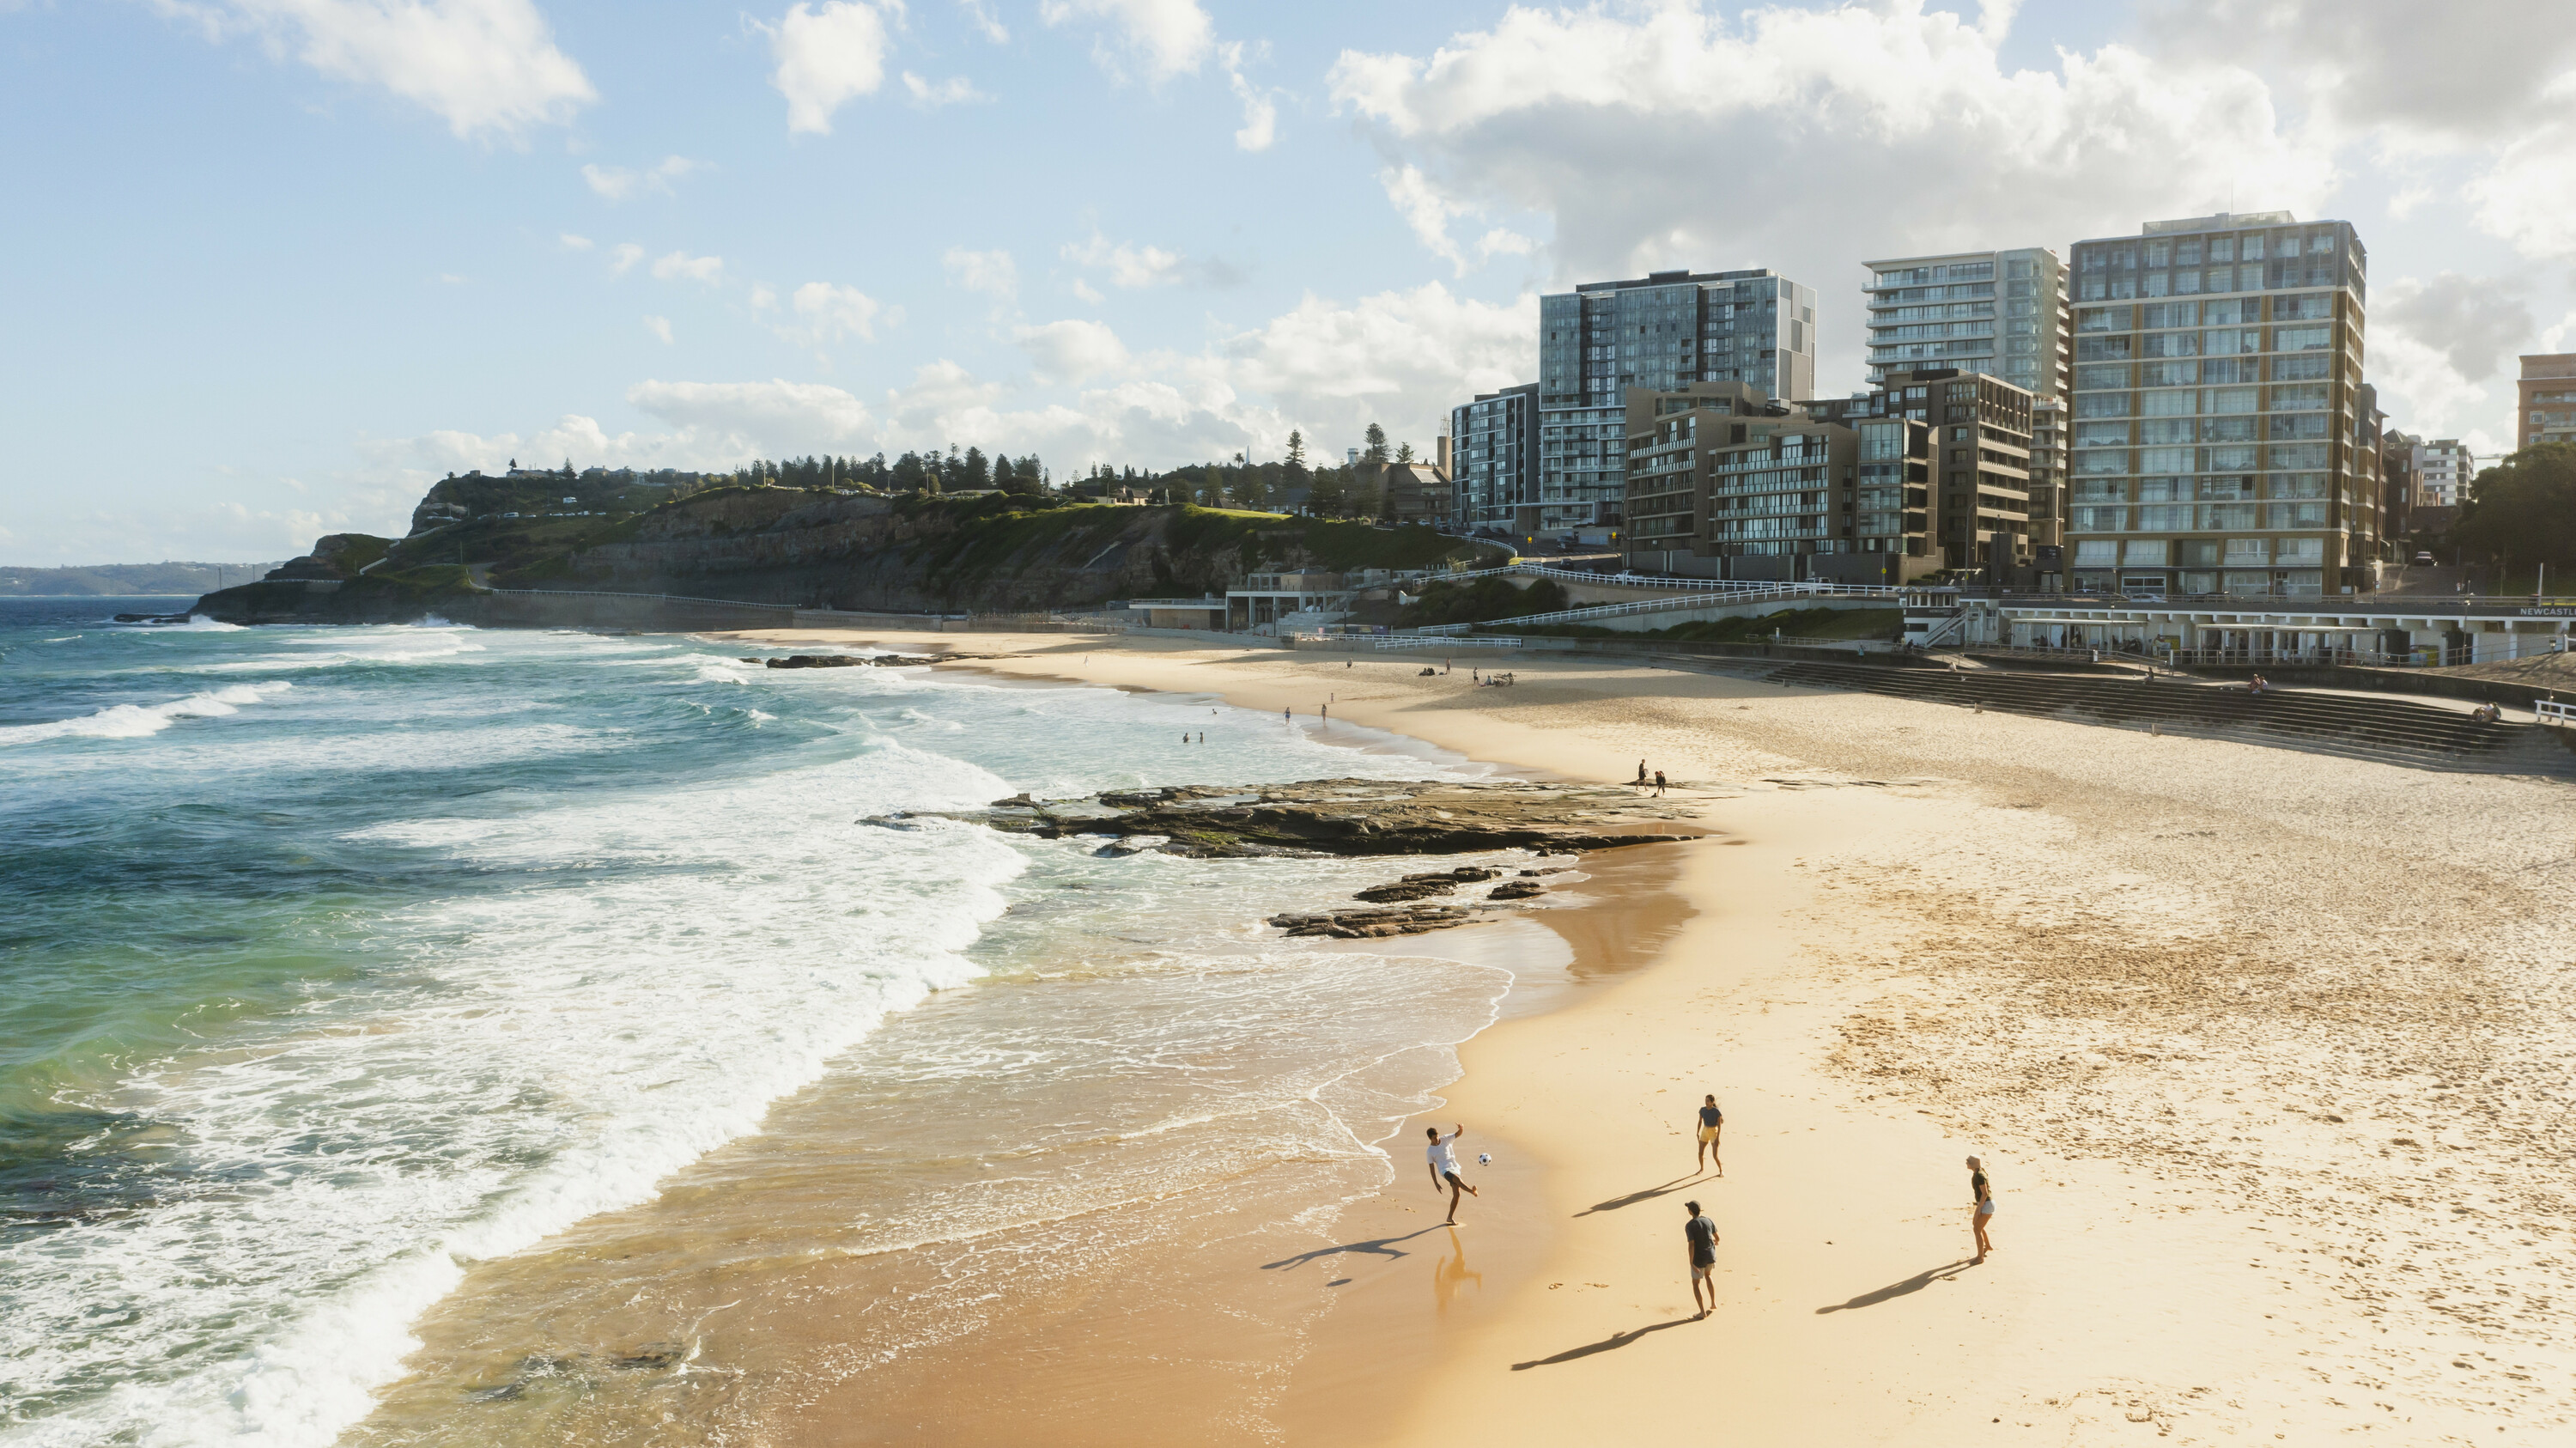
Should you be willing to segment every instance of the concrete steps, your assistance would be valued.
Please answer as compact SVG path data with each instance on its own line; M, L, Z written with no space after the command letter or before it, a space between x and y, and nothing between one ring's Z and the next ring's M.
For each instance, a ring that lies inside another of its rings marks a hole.
M2557 737L2567 732L2528 724L2481 721L2464 712L2411 700L2289 690L2253 695L2240 686L1997 670L1953 670L1756 659L1709 659L1663 656L1664 661L1798 687L1862 692L2096 725L2251 743L2438 771L2576 778L2576 745Z

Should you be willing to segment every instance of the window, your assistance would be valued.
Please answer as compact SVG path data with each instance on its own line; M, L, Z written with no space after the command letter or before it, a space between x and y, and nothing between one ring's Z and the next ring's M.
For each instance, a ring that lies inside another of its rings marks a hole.
M2246 477L2211 477L2199 480L2198 495L2204 501L2250 500L2255 496L2253 479ZM2251 526L2247 523L2233 526Z
M2327 525L2328 503L2319 502L2277 502L2264 505L2264 527L2279 530L2299 528L2321 528ZM2285 555L2283 561L2290 561Z
M2126 359L2132 355L2132 338L2125 335L2112 336L2080 337L2077 344L2077 360L2081 362L2097 362Z
M2249 444L2205 449L2202 465L2205 470L2219 471L2250 470L2256 466L2257 449Z
M2311 354L2275 358L2272 364L2272 377L2276 381L2324 379L2330 376L2331 357Z
M2076 562L2078 566L2112 567L2116 564L2117 540L2081 540L2076 545Z
M2203 423L2202 441L2248 443L2256 440L2257 420L2252 415L2212 417Z
M2194 460L2192 449L2185 447L2150 448L2140 451L2140 470L2146 472L2180 473L2193 471Z
M2079 394L2076 409L2078 417L2124 417L2131 411L2131 394L2123 391L2091 392Z
M2148 330L2195 327L2199 325L2199 307L2197 303L2184 302L2144 306L2139 309L2139 327Z
M2271 446L2269 466L2276 470L2321 469L2328 465L2328 443L2316 442Z
M2331 344L2332 329L2327 327L2281 327L2275 329L2275 350L2283 352L2310 351L2328 348Z
M2225 561L2232 566L2258 565L2268 563L2270 556L2270 540L2260 537L2247 538L2233 537L2225 541Z
M2231 237L2218 237L2210 240L2208 247L2208 260L2215 262L2225 262L2234 260L2235 239Z
M2168 542L2160 540L2129 540L2124 547L2122 565L2129 567L2149 567L2164 566L2168 560Z
M2125 422L2087 422L2079 424L2076 430L2075 446L2079 448L2108 446L2124 447L2130 444L2130 426Z
M2256 323L2261 320L2259 299L2236 299L2207 303L2205 321L2210 326L2229 326Z
M2217 531L2255 528L2258 514L2257 505L2250 503L2226 503L2222 504L2204 504L2199 507L2197 526L2201 531Z
M2311 537L2278 540L2273 562L2282 565L2304 564L2313 566L2324 562L2324 539Z
M2269 495L2274 498L2324 498L2328 496L2325 477L2321 474L2310 473L2275 476L2270 482Z
M2076 532L2119 532L2125 529L2126 508L2116 506L2098 507L2076 507L2071 510L2070 528Z
M2146 335L2141 355L2149 358L2196 356L2199 351L2199 334L2190 332L2170 332Z
M2195 424L2190 418L2154 418L2141 423L2138 440L2142 443L2151 444L2187 443L2195 440ZM2161 400L2160 395L2151 394L2151 400Z
M2190 391L2158 391L2144 394L2143 414L2149 416L2170 417L2191 415L2195 410L2197 394Z
M2240 260L2247 261L2261 260L2265 254L2265 236L2259 233L2241 237L2240 248Z
M2151 387L2191 386L2200 381L2198 364L2186 360L2145 363L2141 369L2141 385Z
M2258 391L2252 387L2213 388L2206 396L2205 410L2214 414L2250 414L2257 410ZM2243 436L2251 437L2249 432Z
M2181 531L2190 528L2192 509L2187 505L2142 506L2137 511L2136 527L2141 531ZM2132 559L2131 562L2144 562L2149 560Z

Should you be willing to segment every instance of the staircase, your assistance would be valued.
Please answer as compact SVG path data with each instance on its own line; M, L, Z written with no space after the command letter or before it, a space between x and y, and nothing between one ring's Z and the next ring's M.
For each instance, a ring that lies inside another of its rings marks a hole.
M1712 670L1787 686L1868 693L2081 723L2258 744L2436 771L2576 778L2576 740L2561 740L2576 730L2552 730L2530 724L2480 721L2465 712L2403 699L2291 690L2251 694L2241 686L2222 686L2163 677L2150 681L2076 675L1771 660L1658 655L1666 665Z

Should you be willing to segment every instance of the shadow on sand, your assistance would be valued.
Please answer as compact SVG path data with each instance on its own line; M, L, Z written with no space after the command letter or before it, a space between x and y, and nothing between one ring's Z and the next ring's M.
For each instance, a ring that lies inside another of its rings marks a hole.
M1584 1211L1573 1214L1579 1217L1601 1212L1613 1211L1668 1195L1701 1178L1701 1173L1697 1173L1669 1180L1665 1183L1597 1203Z
M1567 1350L1548 1357L1514 1364L1511 1370L1520 1371L1535 1367L1562 1363L1623 1347L1650 1333L1689 1324L1702 1319L1695 1316L1670 1320L1627 1331L1616 1333L1602 1340Z
M1930 1269L1904 1280L1854 1297L1844 1302L1821 1307L1815 1310L1818 1315L1867 1307L1919 1291L1936 1282L1958 1275L1973 1264L1966 1258L1938 1268Z
M1262 1265L1262 1270L1274 1270L1294 1267L1337 1254L1356 1252L1396 1259L1411 1254L1396 1249L1395 1245L1440 1229L1442 1224L1435 1224L1407 1234L1319 1248Z

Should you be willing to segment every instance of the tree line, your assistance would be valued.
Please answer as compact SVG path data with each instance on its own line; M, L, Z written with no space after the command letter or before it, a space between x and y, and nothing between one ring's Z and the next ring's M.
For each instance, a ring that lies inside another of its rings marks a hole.
M1017 458L972 447L904 453L890 461L882 451L866 458L827 456L751 461L735 472L737 482L804 488L854 486L883 491L942 493L996 489L1015 494L1098 494L1121 489L1143 495L1148 502L1286 512L1301 511L1324 517L1373 518L1387 513L1386 468L1417 460L1411 443L1391 444L1382 426L1370 423L1356 463L1313 466L1301 430L1291 432L1284 460L1254 464L1241 452L1226 460L1162 470L1094 463L1078 477L1058 483L1035 454Z

